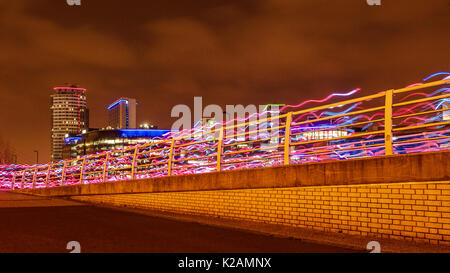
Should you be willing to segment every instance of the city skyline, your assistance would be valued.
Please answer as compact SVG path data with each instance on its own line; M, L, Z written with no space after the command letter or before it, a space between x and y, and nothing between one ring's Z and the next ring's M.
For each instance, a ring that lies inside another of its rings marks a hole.
M361 86L363 95L384 88L398 88L438 71L449 71L446 47L450 39L445 24L447 2L437 0L431 5L421 1L398 1L377 7L369 6L363 1L350 1L346 3L328 3L324 9L310 1L291 3L280 1L229 1L225 4L219 1L203 1L168 5L136 1L134 5L124 5L108 1L83 2L81 7L70 7L63 1L38 3L20 0L16 1L0 1L0 19L10 35L0 37L1 61L0 86L3 96L0 113L3 128L0 135L16 149L20 163L35 163L35 149L40 152L40 162L50 158L48 135L50 128L48 102L51 88L71 81L89 90L89 104L92 127L103 127L108 114L104 110L114 98L123 96L139 98L141 116L151 118L149 122L163 128L171 128L170 109L177 104L190 104L194 96L204 96L206 104L245 104L295 103L308 99L321 98L334 91L347 91ZM32 143L29 135L30 131L34 132Z

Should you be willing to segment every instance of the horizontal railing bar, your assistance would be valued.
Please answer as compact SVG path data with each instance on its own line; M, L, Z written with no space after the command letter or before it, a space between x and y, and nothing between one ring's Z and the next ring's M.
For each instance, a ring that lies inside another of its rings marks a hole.
M373 135L384 133L384 130L377 130L379 131L374 131L366 133L360 133L346 136L335 138L318 140L302 142L298 142L292 143L290 144L296 146L300 145L314 143L322 142L326 142L335 140L339 140L343 139L352 138L360 136Z
M108 159L108 161L112 161L128 157L132 157L135 155L131 153L131 154L124 155L113 157L115 156L110 156ZM104 160L100 161L98 162L104 162Z
M276 137L268 137L270 138L265 138L253 140L238 142L228 144L224 144L221 146L226 147L227 147L239 145L251 143L256 142L261 142L273 139L274 138ZM285 137L283 136L279 136L280 139Z
M446 139L450 139L450 134L449 136L445 136L432 138L416 139L412 140L396 141L393 142L393 145L398 144L407 143L416 142L420 142L433 140Z
M149 166L158 165L166 165L168 164L167 160L166 162L158 162L149 164L137 165L136 164L136 168Z
M125 167L113 169L107 169L106 172L114 172L123 170L127 170L132 168L132 166L128 167Z
M172 168L172 170L183 169L195 168L199 168L207 166L216 165L216 164L214 161L213 163L209 163L201 165L184 166L177 166Z
M170 151L170 147L164 147L166 148L155 149L157 150L152 150L144 152L138 152L137 155L141 155L155 152L163 151L168 150L166 151Z
M284 156L281 152L279 155L273 156L264 157L258 158L249 158L251 159L244 158L241 160L227 161L223 161L222 164L231 164L245 162L252 161L256 160L255 161L259 160L260 161L268 159L276 158L280 158Z
M169 155L167 154L164 154L160 155L155 155L150 157L142 158L136 158L136 161L149 160L150 160L163 157L169 157Z
M410 101L402 102L394 104L393 103L393 107L397 107L411 104L423 102L432 100L436 100L444 98L446 98L450 97L450 94L447 94L443 95L431 97L424 98ZM445 111L444 108L443 111Z
M434 126L445 125L450 124L450 121L447 121L445 122L429 123L427 124L412 126L405 127L395 128L392 130L393 132L407 130L422 128L430 127Z
M186 158L182 159L172 160L172 162L179 162L192 160L196 160L212 157L217 157L217 154L213 154L213 155L202 156L200 157Z
M399 89L393 90L394 95L395 94L412 91L419 89L422 89L439 85L442 85L450 83L450 79L446 80L441 80L424 84L411 86L412 87L407 87Z
M100 170L98 171L84 172L83 175L86 175L98 173L103 173L103 170Z
M179 155L184 152L184 153L188 154L196 152L204 152L208 150L216 150L217 148L217 146L211 146L213 147L208 147L203 149L193 150L187 150L175 151L175 149L173 154L174 156Z
M218 141L218 139L212 139L208 140L199 141L188 143L177 145L175 143L174 148L178 148L182 147L195 145L203 143L211 142L216 141Z
M419 115L423 115L433 113L440 112L444 112L447 110L443 109L438 109L440 110L436 110L421 112L414 113L398 116L394 116L393 114L392 118L399 118L415 116Z
M153 169L149 170L146 170L145 174L146 173L150 173L163 172L167 172L167 169ZM136 171L135 175L136 173L136 175L141 174L141 176L143 172ZM146 178L138 178L141 179L148 179Z

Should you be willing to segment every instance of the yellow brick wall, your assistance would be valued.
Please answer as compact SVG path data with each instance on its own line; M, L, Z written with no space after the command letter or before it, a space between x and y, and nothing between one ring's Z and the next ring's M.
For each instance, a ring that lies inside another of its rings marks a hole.
M72 198L82 201L165 211L188 214L213 216L230 219L237 219L307 228L318 230L366 236L374 236L397 239L411 240L436 244L450 244L450 181L444 182L427 182L332 186L230 190L157 193L80 196Z

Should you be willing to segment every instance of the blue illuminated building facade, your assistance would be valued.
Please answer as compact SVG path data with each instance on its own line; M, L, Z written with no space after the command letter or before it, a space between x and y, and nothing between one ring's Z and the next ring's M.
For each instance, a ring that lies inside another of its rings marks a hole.
M105 129L107 130L99 129L92 129L84 133L77 135L67 135L63 149L63 159L77 158L86 155L98 153L118 149L122 149L131 146L140 145L159 141L167 135L171 130L157 129Z
M136 123L136 107L137 103L135 99L129 98L121 97L110 105L107 109L108 109L108 114L109 120L108 124L110 128L117 129L132 129L137 128Z

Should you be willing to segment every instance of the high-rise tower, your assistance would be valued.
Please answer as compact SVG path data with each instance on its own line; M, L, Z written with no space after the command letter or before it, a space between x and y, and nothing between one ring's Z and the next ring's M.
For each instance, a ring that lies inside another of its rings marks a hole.
M136 99L130 98L126 98L122 97L117 100L113 103L107 108L109 112L109 126L115 129L121 129L136 128Z
M51 135L51 141L52 161L57 161L62 159L62 149L65 135L71 133L82 133L83 130L89 128L89 112L87 106L86 89L77 87L73 85L69 87L57 87L53 88L54 92L51 96L51 120L52 124Z

